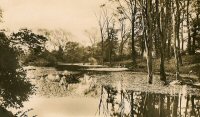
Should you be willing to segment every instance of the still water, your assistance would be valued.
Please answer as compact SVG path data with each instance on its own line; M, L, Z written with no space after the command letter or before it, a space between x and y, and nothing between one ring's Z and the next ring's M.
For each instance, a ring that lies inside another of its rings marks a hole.
M66 91L63 91L68 95L57 96L53 95L53 91L58 91L55 93L63 93L62 87L60 87L55 83L53 84L49 81L41 81L44 83L51 83L42 85L49 85L49 88L45 89L45 87L38 89L47 91L52 94L51 96L37 95L32 96L29 101L24 103L24 107L20 110L25 111L29 109L34 109L26 113L26 114L31 117L35 115L39 117L134 117L195 117L200 117L200 96L189 93L182 93L184 92L176 93L163 93L148 91L141 90L136 90L132 88L123 87L122 80L115 82L114 84L110 83L104 83L100 82L98 78L94 75L92 76L84 74L83 78L80 78L80 82L76 83L69 84L69 85ZM187 90L188 86L182 86L182 90ZM50 86L54 86L55 90ZM167 89L169 87L163 87ZM110 82L109 80L105 82Z
M33 110L28 113L29 116L33 115L37 115L40 117L86 117L103 116L101 117L108 116L106 117L113 116L125 116L130 117L128 116L151 117L173 117L190 116L199 117L200 115L199 111L200 105L200 100L199 102L200 97L189 95L185 96L181 95L176 95L172 96L164 94L148 93L144 92L124 91L119 91L109 86L102 86L102 93L99 98L89 97L57 97L53 98L37 97L32 97L30 101L25 104L25 108L33 108Z

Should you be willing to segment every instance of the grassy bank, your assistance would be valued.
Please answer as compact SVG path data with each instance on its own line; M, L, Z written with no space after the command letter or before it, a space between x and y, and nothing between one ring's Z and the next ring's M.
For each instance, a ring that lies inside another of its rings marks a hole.
M181 66L180 67L180 73L183 74L189 74L190 71L191 73L191 74L195 75L200 76L200 54L195 54L197 55L186 55L182 56L183 65ZM138 72L147 72L146 59L137 59L137 66L133 66L131 63L131 60L129 60L117 62L113 63L117 66L119 65L124 66L129 68L133 71ZM166 72L170 73L175 74L176 71L175 64L176 66L175 59L173 58L166 60L165 63L165 68ZM160 68L160 59L158 59L154 58L153 63L153 68L154 72L159 72Z

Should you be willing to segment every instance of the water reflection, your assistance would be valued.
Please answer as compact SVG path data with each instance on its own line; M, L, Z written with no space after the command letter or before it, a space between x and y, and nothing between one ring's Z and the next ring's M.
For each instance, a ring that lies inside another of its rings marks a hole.
M38 87L37 94L38 94L25 104L25 110L32 108L34 109L26 115L30 116L32 115L38 115L38 117L67 117L65 116L76 117L78 116L85 117L85 116L90 117L150 117L200 117L199 109L200 107L200 97L187 92L185 93L188 87L187 86L183 86L180 91L180 94L174 91L175 89L179 91L178 87L174 87L171 92L172 94L151 93L152 91L146 92L139 90L138 92L138 86L141 90L144 83L136 84L136 86L132 81L136 80L139 81L137 78L131 80L125 77L127 76L122 77L118 73L113 73L112 75L106 74L89 73L87 72L81 73L77 73L69 74L65 77L67 78L66 85L69 87L64 91L59 84L59 80L53 80L47 76L44 78L39 77L35 79ZM135 86L127 90L127 84L129 81L131 85L135 85ZM116 76L120 76L118 80ZM166 87L162 87L163 90ZM156 85L153 90L155 89Z
M181 116L188 117L199 117L200 115L199 109L200 107L200 97L192 95L173 95L161 94L142 92L136 92L131 90L127 90L121 89L122 90L117 90L117 88L110 85L106 85L101 87L101 94L99 103L98 112L99 116L123 117L175 117L183 117Z

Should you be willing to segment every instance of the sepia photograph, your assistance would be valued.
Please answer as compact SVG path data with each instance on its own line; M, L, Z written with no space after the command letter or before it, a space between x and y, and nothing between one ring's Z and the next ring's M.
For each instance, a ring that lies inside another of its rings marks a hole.
M200 0L0 0L0 117L200 117Z

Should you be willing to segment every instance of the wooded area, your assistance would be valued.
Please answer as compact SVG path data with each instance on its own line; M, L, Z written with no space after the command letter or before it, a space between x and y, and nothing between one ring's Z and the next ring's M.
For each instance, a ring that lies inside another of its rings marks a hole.
M199 35L200 25L199 15L200 11L200 1L198 0L193 1L189 0L112 0L111 3L114 8L110 8L109 3L101 5L101 16L99 16L99 25L102 39L101 43L102 47L102 54L103 56L105 46L107 41L112 42L114 40L113 36L109 36L109 30L116 30L116 33L119 33L119 37L118 40L120 44L119 48L120 52L120 55L124 55L123 51L125 47L125 43L130 43L131 46L128 45L131 49L132 65L137 66L136 59L141 57L146 56L147 60L148 78L151 85L153 76L152 64L153 58L160 58L160 79L166 83L165 60L173 58L173 56L176 61L176 79L179 80L179 70L181 65L183 65L182 60L182 56L187 55L193 55L198 53L200 45L199 41L200 37ZM119 25L119 29L113 27L114 24ZM111 62L113 55L112 54L109 59ZM101 60L105 60L104 55ZM113 11L108 9L116 9ZM110 15L107 14L110 10ZM143 54L146 53L146 55Z

